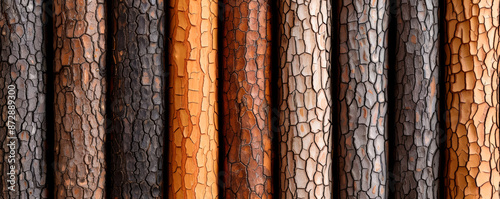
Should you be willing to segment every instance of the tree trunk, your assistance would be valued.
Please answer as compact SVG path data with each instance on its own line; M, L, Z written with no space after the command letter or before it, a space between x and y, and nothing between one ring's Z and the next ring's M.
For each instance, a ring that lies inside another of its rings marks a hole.
M218 106L217 101L218 93L217 88L218 68L217 38L218 18L218 2L214 0L191 1L187 0L170 1L170 38L168 44L170 52L169 57L170 76L169 95L170 102L169 133L169 139L170 143L168 156L169 168L169 198L218 198L218 160L219 156L218 145Z
M390 144L395 147L391 161L394 169L390 172L394 175L394 194L395 198L438 198L439 156L438 145L439 147L438 100L437 102L439 76L438 59L439 43L438 39L439 35L438 24L439 16L437 0L429 1L420 0L416 1L404 0L398 0L396 5L397 35L396 53L397 61L395 68L396 72L395 107L395 130L394 142Z
M338 100L339 114L339 148L337 156L339 163L338 173L340 180L339 184L340 198L354 197L359 198L386 198L387 188L387 115L387 70L388 66L387 55L387 41L389 1L372 1L368 3L358 0L341 0L339 4L339 48L340 74Z
M55 56L54 74L55 78L55 99L55 186L56 198L72 197L77 198L101 198L105 196L104 190L105 182L105 156L104 152L105 130L105 96L106 90L105 71L105 14L104 1L96 1L88 0L76 1L54 0L54 18L55 36L54 40Z
M469 1L456 1L446 0L445 28L446 36L445 44L446 60L446 108L447 119L446 123L447 139L445 181L447 198L499 198L500 193L499 154L498 103L498 81L499 31L499 14L500 0L491 1L481 0L476 3Z
M271 39L271 21L270 0L224 0L224 10L223 57L222 61L223 79L223 120L222 129L225 148L224 171L223 175L224 181L224 192L226 198L271 198L272 194L271 163L271 140L270 95Z
M165 96L164 31L164 5L162 1L112 1L112 18L113 24L112 49L113 63L111 74L110 101L112 116L109 140L111 146L108 167L111 190L107 190L112 198L161 198L163 191L163 166L164 138L166 118L165 113Z
M280 10L280 38L276 41L281 41L280 54L280 109L280 138L281 188L280 192L281 198L331 198L332 184L332 157L331 110L332 106L330 68L331 70L331 15L332 11L330 2L326 0L313 0L309 2L280 0L279 4Z
M44 35L42 1L37 1L3 0L0 4L0 91L0 109L2 113L0 123L0 143L2 144L0 152L0 183L2 190L0 198L48 198L46 179L47 170L46 163L46 133L47 129L46 118L46 64L44 44L45 40ZM15 172L11 174L11 166L15 166Z

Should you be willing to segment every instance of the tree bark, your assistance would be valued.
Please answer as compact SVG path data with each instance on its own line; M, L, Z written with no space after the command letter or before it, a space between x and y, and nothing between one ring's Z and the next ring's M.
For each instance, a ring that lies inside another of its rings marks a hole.
M218 198L218 160L219 156L218 145L218 106L217 102L218 94L217 88L218 68L217 38L218 24L218 0L203 0L199 1L181 0L171 1L169 8L170 34L168 45L170 50L169 57L170 76L169 97L170 101L169 139L170 143L168 156L169 160L169 198Z
M46 161L46 133L47 129L46 118L46 85L47 78L46 53L44 47L45 42L43 20L42 1L3 0L0 4L0 91L0 109L2 113L0 123L0 143L2 144L0 152L0 183L2 190L0 198L48 198L46 179L47 170ZM15 176L13 192L7 188L12 185L8 182L11 176ZM15 174L11 175L6 174L10 171L10 166L15 166ZM11 114L6 114L11 110L15 110L14 118L8 118ZM10 94L9 85L14 86L14 94ZM8 129L12 124L7 121L15 122L14 129ZM15 153L13 158L9 157L11 149ZM14 150L7 145L13 142Z
M397 0L396 5L397 35L396 54L397 61L395 67L396 72L395 107L395 131L394 142L390 146L395 146L393 156L391 160L393 167L391 172L394 176L394 198L438 198L440 152L438 150L439 145L438 103L439 61L438 57L439 45L438 39L439 35L439 23L438 0L428 1L420 0L416 1L404 0Z
M499 145L500 141L498 125L498 82L499 30L499 14L500 0L491 1L483 0L473 2L469 1L456 1L446 0L445 28L446 76L446 112L447 118L446 122L447 140L445 181L447 198L499 198L500 192L499 155Z
M163 168L164 136L166 119L165 110L165 72L164 43L165 39L164 18L165 14L163 1L141 1L112 1L113 36L112 41L112 49L113 63L111 74L112 79L110 90L112 119L109 140L111 144L108 168L110 179L109 193L112 198L161 198L163 191Z
M389 1L381 0L377 1L343 0L339 2L339 54L340 74L338 100L339 114L339 145L337 157L339 162L339 167L338 171L339 179L340 198L354 197L359 198L386 198L387 188L387 104L387 70L388 66L387 55L388 37L387 39L388 23Z
M271 50L271 21L270 0L224 0L224 16L223 51L222 67L223 71L223 120L222 129L225 148L224 171L223 175L224 181L224 192L226 198L271 198L273 191L271 173L272 169L271 152L270 84Z
M333 189L332 176L332 139L331 112L332 104L330 71L331 67L331 16L332 12L330 2L326 0L313 0L309 2L280 0L279 4L280 22L280 78L279 82L280 92L280 156L281 198L331 198L331 193Z
M104 77L106 73L105 60L105 9L103 0L88 0L76 1L54 0L54 21L55 33L54 37L55 61L54 69L55 83L55 116L55 194L56 198L72 197L77 198L102 198L106 195L104 191L105 179L105 155L104 151L105 133L105 104L106 82Z

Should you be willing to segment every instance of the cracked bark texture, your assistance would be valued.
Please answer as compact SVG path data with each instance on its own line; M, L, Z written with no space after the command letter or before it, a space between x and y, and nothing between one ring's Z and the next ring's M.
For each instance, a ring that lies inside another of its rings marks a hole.
M55 33L54 38L55 58L54 62L55 90L55 116L55 194L56 198L103 198L105 194L104 190L105 180L105 155L104 151L105 131L105 95L106 91L105 70L105 16L104 0L83 0L75 1L55 0L53 8Z
M499 14L500 0L455 1L447 0L446 5L445 27L446 77L446 121L447 141L445 182L447 198L499 198L500 192L499 155L499 136L497 112L498 102L498 81L499 31Z
M218 158L219 154L218 147L218 116L217 91L218 65L217 60L218 4L218 0L176 0L170 2L169 10L170 32L168 45L170 50L169 57L170 76L169 97L170 101L169 139L170 143L168 156L169 168L169 198L219 198L218 183Z
M223 73L223 115L224 121L222 125L224 148L224 167L222 175L224 182L223 189L225 198L271 198L273 193L271 173L271 152L270 83L271 51L271 21L270 0L224 0L224 21L222 67Z
M280 168L281 187L280 192L281 198L331 198L332 184L332 151L333 143L331 131L331 109L332 105L330 69L331 65L330 57L331 49L331 5L329 0L312 0L308 2L294 0L290 1L282 0L279 2L280 22L280 77L279 81L280 119Z
M0 143L2 143L2 150L0 150L0 184L2 188L0 198L48 198L46 180L47 168L45 160L46 156L45 148L46 134L46 70L45 50L43 46L45 41L44 37L42 1L3 0L0 4L0 106L2 113L0 123ZM8 191L6 182L8 178L7 174L9 165L7 155L9 150L6 144L10 141L7 126L8 88L10 84L15 85L17 94L15 102L16 112L16 128L15 132L17 151L15 160L16 172L16 181L15 192Z
M110 91L112 117L109 140L111 143L110 160L108 169L111 183L110 198L161 198L163 191L163 158L164 126L166 122L165 111L165 94L164 35L164 4L163 0L146 1L119 0L111 2L112 10L113 30L112 47L113 65L111 69L112 83Z
M338 136L339 142L337 158L339 162L339 198L386 198L387 193L387 125L387 70L388 66L387 57L387 45L388 15L389 1L383 0L366 1L358 0L341 0L339 4L339 71L340 75L338 99L339 115L339 132Z
M437 99L439 70L438 66L439 36L438 24L439 16L437 0L428 1L420 0L397 0L396 5L397 34L396 53L397 62L395 68L396 72L395 107L395 143L394 156L390 158L393 165L392 174L395 178L394 189L395 198L438 198L439 159L438 141L438 103Z

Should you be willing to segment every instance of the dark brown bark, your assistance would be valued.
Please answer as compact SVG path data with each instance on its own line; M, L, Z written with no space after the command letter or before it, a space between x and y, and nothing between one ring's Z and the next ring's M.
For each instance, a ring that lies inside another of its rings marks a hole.
M110 99L112 117L109 140L111 148L108 165L108 173L111 185L108 191L111 198L161 198L163 191L163 145L165 120L165 88L164 41L164 6L163 1L128 1L115 1L111 4L113 25L112 44L113 65L111 71L112 85Z
M104 191L105 179L105 155L104 151L105 133L105 103L106 85L105 76L106 72L105 61L105 12L104 1L81 0L77 1L54 0L54 26L55 30L54 41L55 56L54 67L55 86L54 91L55 109L54 114L55 124L55 198L62 198L70 197L79 198L102 198L106 195Z
M223 141L225 145L223 170L224 188L224 198L271 198L273 193L271 173L272 169L271 154L270 82L271 52L271 13L269 0L224 0L224 22L222 54L223 88L222 100L224 122L222 124Z
M2 112L0 118L0 141L1 147L0 156L0 184L2 188L0 198L48 198L46 179L47 170L46 163L46 100L46 65L44 43L42 1L1 0L0 6L0 108ZM13 191L7 190L10 185L7 181L12 176L7 174L11 165L16 166ZM15 158L9 158L10 150L7 144L14 142ZM15 129L9 132L8 121L15 122ZM9 95L9 85L15 86L14 95ZM9 117L8 111L15 110L15 119Z
M398 0L396 6L397 32L396 36L397 42L396 46L397 60L395 68L396 72L395 83L395 128L393 156L390 161L393 169L391 172L394 178L394 198L438 198L439 162L440 158L438 148L439 144L438 107L439 70L438 65L439 38L438 22L439 16L437 0L430 1L418 0Z

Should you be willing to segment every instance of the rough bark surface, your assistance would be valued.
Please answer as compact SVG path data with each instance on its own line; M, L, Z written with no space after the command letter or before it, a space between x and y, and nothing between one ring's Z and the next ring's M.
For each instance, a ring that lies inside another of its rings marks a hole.
M169 96L170 101L169 139L170 143L168 156L169 168L169 198L219 198L218 181L218 159L219 155L218 146L218 116L217 91L218 65L217 60L218 4L217 0L178 0L170 2L169 10L170 30L170 38L168 43L170 75Z
M108 191L112 198L161 198L163 191L163 146L166 120L165 111L165 91L164 38L164 2L160 0L149 1L145 0L138 1L120 0L111 2L113 26L112 47L113 65L111 69L111 100L112 122L110 130L110 135L108 140L111 144L110 158L108 164L108 173L112 189Z
M498 59L500 47L499 42L499 10L500 0L458 1L446 0L445 28L446 76L446 124L447 138L445 184L446 198L499 198L500 194L499 153L498 104Z
M46 150L45 146L46 136L46 66L44 41L42 1L1 0L0 6L0 108L2 112L0 118L0 143L2 144L0 152L0 184L1 188L0 198L48 198L46 179L47 169L45 160L46 156ZM9 177L8 173L10 165L16 166L15 183L14 191L9 191L7 181ZM8 119L8 99L16 101L14 105L16 110L15 120ZM10 164L8 158L10 149L6 144L15 141L15 163ZM8 133L7 120L16 122L14 134ZM16 94L9 98L8 85L15 85ZM11 139L7 137L14 137L18 139Z
M372 1L354 0L343 0L339 2L339 54L340 74L338 99L339 115L339 132L338 136L339 142L337 158L339 162L339 180L340 198L354 197L359 198L386 198L387 192L387 125L387 70L388 66L387 55L387 47L388 15L389 1L385 0Z
M281 185L280 192L281 198L331 198L332 184L332 146L331 121L332 107L330 70L331 64L331 2L326 0L313 0L308 2L294 0L290 1L280 0L279 4L280 22L280 78L279 82L280 94L280 108L280 171Z
M398 0L396 4L397 40L396 46L397 60L395 68L396 72L395 87L395 116L394 155L390 161L393 166L392 174L394 178L394 198L438 198L439 154L438 148L439 144L438 107L438 83L439 70L438 66L439 24L438 0L427 1L421 0Z
M225 146L224 173L220 174L224 180L223 190L226 198L271 198L273 192L271 174L271 141L270 94L271 40L271 14L269 0L224 0L224 21L222 67L223 73L223 113L224 121L222 125L223 139Z
M106 82L104 78L106 73L105 66L105 13L104 0L84 0L76 1L54 0L54 23L55 31L54 40L55 56L54 65L55 87L54 91L55 109L54 113L55 127L55 198L102 198L106 195L104 191L105 181L105 156L104 152L105 130L105 98Z

